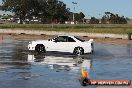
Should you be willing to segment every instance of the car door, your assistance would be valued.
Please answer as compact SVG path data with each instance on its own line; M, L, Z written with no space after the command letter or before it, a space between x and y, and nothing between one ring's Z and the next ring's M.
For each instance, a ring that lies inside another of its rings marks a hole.
M71 37L67 37L67 42L65 43L65 47L67 48L63 49L67 52L71 52L72 53L75 47L76 45L77 47L76 43L77 44L75 40Z
M76 41L72 38L67 36L60 36L64 38L62 40L60 37L59 42L56 42L57 44L58 51L63 52L71 52L72 53L76 45Z
M57 50L55 51L64 52L65 52L65 48L68 47L66 45L67 39L66 38L68 37L64 36L60 36L56 38L55 42L56 44L54 45L56 45L55 49Z
M65 50L63 50L65 46L66 38L63 36L59 36L55 38L51 41L53 42L50 42L48 46L49 46L49 51L61 51L61 52Z
M72 38L67 36L60 36L56 38L55 39L55 40L52 44L51 49L52 47L52 51L66 52L73 52L74 49L76 45L76 41Z

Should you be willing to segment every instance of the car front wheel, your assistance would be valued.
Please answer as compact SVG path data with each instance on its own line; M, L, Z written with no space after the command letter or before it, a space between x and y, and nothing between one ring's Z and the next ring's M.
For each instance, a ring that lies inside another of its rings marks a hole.
M80 55L84 54L84 49L81 47L75 47L74 52L73 50L73 54L78 55Z
M46 52L45 47L43 44L38 44L37 46L36 44L35 51L37 51L39 53L45 53Z

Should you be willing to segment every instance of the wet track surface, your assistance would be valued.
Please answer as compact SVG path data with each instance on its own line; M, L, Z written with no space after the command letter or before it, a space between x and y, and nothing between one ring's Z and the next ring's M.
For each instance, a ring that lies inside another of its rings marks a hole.
M85 70L89 71L89 75L91 79L128 79L132 80L132 68L131 70L132 64L132 46L130 45L115 45L107 44L95 43L94 46L95 50L94 54L90 55L91 54L80 56L75 56L71 54L67 53L49 52L45 54L40 54L42 55L33 52L29 52L27 49L27 45L29 41L15 40L11 38L9 37L11 36L6 36L0 40L0 88L83 88L80 84L78 79L82 76L80 72L82 67L85 67Z

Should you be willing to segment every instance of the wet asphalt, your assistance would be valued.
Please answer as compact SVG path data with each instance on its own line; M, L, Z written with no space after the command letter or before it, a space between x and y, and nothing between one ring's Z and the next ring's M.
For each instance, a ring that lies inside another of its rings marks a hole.
M79 78L81 77L81 69L83 66L87 72L88 70L90 79L127 79L132 80L132 68L131 70L132 64L132 45L115 45L99 43L94 42L94 53L80 56L75 56L69 53L52 52L48 52L45 54L39 54L35 52L30 52L27 50L27 46L29 41L25 40L16 40L8 36L0 40L0 88L82 88L82 87L79 82ZM87 87L90 88L95 88L95 86L91 86L93 87Z

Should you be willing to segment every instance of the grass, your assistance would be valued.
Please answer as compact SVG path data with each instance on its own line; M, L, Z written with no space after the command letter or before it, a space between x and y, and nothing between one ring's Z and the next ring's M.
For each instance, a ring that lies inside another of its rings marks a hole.
M68 25L64 24L0 24L0 29L17 29L32 30L37 30L52 31L56 31L71 32L82 32L97 33L106 33L119 34L123 34L132 33L132 25L122 24L82 24L72 25L66 24Z

